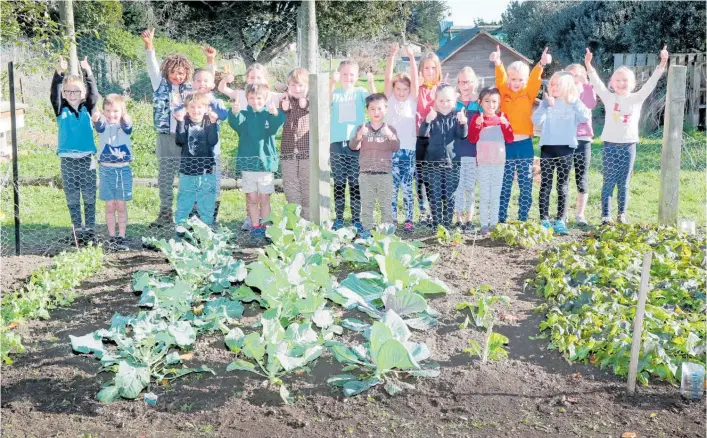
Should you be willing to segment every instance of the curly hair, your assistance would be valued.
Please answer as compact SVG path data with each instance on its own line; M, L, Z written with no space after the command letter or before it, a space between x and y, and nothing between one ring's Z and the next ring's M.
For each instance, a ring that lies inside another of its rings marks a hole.
M183 68L185 73L185 78L189 78L193 76L194 72L194 68L191 62L187 58L182 55L174 54L167 57L162 63L160 69L162 75L167 79L169 72L173 71L179 68Z

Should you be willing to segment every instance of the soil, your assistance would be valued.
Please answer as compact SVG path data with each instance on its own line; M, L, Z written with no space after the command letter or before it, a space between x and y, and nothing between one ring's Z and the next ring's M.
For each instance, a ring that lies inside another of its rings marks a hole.
M627 396L624 379L588 365L567 363L558 352L547 350L547 340L533 340L543 316L532 309L542 301L524 282L534 276L538 251L511 248L487 239L465 241L460 247L441 247L431 239L426 250L442 254L431 273L445 280L455 292L431 300L431 305L440 312L440 326L427 332L414 332L414 340L426 342L443 373L437 379L407 379L416 387L392 398L380 387L346 400L337 389L325 384L328 376L341 373L342 366L325 353L309 373L285 379L296 403L284 406L276 392L264 386L260 377L244 372L226 372L233 355L225 348L222 336L199 336L190 366L209 365L217 374L189 376L153 389L159 398L154 408L139 400L100 404L94 396L113 374L101 372L97 359L72 353L67 335L82 335L107 326L113 313L135 313L138 299L129 286L131 273L145 269L170 270L164 258L153 252L112 253L102 271L81 285L81 295L70 308L54 310L49 321L34 321L19 327L27 351L2 370L2 435L9 437L49 436L134 437L434 437L438 436L461 437L619 437L625 432L636 432L638 437L705 437L705 403L684 401L675 387L659 383L638 388L636 396ZM469 299L469 288L488 283L497 294L511 297L508 321L497 324L494 329L509 337L509 359L481 364L463 352L469 338L481 341L483 334L475 328L458 329L465 316L454 309L457 303ZM29 275L34 258L4 259L4 264ZM246 317L253 317L258 310L247 304Z

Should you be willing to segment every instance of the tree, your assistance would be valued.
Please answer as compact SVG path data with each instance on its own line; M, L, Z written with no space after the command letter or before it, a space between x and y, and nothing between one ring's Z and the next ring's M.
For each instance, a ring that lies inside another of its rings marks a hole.
M448 5L443 1L434 0L432 1L427 1L405 2L405 6L411 9L409 18L406 24L406 31L409 39L423 44L428 43L436 47L439 39L439 23L444 19L450 15Z

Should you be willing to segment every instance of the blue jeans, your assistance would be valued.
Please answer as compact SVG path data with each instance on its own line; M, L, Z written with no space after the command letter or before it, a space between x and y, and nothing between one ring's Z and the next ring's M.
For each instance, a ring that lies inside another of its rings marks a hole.
M343 221L346 201L346 188L347 182L349 187L351 216L353 222L360 222L361 202L359 183L359 153L352 151L349 147L349 141L330 143L331 176L334 181L334 191L336 219Z
M393 154L392 168L393 188L392 213L393 220L397 221L398 190L402 188L406 222L412 222L413 218L414 202L412 186L415 169L415 151L402 149Z
M434 226L441 225L448 227L452 225L454 213L454 197L459 181L460 162L456 162L451 166L445 163L439 162L427 162L424 178L424 183L429 186L430 197L429 202Z
M178 224L183 222L187 219L195 204L200 218L205 224L211 225L213 221L216 197L216 190L217 180L215 174L193 175L186 175L180 172L177 200L177 206L175 214L175 222Z
M602 217L610 217L610 205L614 187L618 187L618 213L622 214L626 212L628 197L628 190L636 155L636 143L618 143L604 142L602 157L603 175L603 184L601 196L602 210Z
M518 215L519 221L527 221L532 202L533 166L533 158L534 154L532 140L530 138L506 144L506 159L504 171L499 212L499 222L504 223L507 218L507 212L511 197L514 175L516 171L520 191Z

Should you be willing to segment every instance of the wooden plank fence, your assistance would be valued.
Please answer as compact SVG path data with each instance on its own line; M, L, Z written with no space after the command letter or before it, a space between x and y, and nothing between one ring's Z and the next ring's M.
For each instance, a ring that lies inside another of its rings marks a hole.
M687 67L686 119L695 127L700 126L705 127L705 110L707 103L707 53L690 53L688 54L671 54L668 65L683 65ZM657 54L620 54L614 54L614 69L623 66L629 67L635 72L637 85L642 84L648 79L659 62Z

